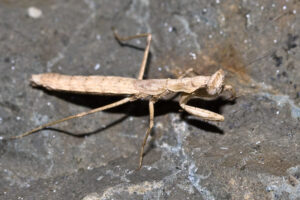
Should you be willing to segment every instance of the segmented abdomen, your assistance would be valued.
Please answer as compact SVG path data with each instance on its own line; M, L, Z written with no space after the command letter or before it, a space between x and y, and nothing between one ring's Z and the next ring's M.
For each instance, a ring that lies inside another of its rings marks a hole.
M64 75L53 73L46 73L44 74L32 75L31 83L36 86L41 86L46 88L50 90L55 90L71 92L78 93L95 94L114 95L131 94L135 94L139 93L135 86L136 79L132 78L121 77L113 76L72 76Z

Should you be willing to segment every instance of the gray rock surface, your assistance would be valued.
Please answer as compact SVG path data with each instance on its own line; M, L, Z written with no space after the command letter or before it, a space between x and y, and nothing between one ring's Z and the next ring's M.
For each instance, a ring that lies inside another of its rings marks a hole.
M181 0L168 1L132 0L76 0L68 1L6 0L0 3L0 136L7 137L20 134L44 123L113 102L117 97L88 96L46 91L30 87L29 82L31 74L53 72L74 75L112 75L136 77L142 59L145 43L143 39L134 40L122 47L114 38L110 27L116 27L120 35L133 35L137 33L149 32L154 35L146 78L157 78L174 77L192 66L198 74L211 74L221 67L227 71L226 81L236 87L238 99L229 102L225 97L209 101L196 99L190 103L225 115L224 123L204 122L179 110L177 99L158 102L155 106L155 125L152 137L149 141L142 169L136 172L139 148L148 125L148 110L146 101L140 101L75 120L69 121L18 140L10 141L0 140L0 199L90 199L284 199L300 199L300 77L299 24L300 2L295 0L277 1L267 0L257 1L217 0L213 1Z

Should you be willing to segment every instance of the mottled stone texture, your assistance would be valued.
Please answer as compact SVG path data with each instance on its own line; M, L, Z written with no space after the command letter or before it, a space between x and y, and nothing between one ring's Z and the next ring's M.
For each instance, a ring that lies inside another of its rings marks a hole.
M155 127L147 148L142 169L137 172L139 148L148 125L148 112L147 101L140 101L80 119L69 121L19 140L0 142L0 199L85 199L209 199L300 199L300 47L299 24L300 2L296 0L277 1L267 0L201 0L175 0L169 1L153 0L42 0L2 0L0 7L0 136L5 137L19 134L47 122L116 101L117 97L88 96L46 91L30 87L29 82L31 74L49 72L77 75L112 75L136 77L142 58L145 39L138 39L121 46L114 38L111 29L115 26L120 34L125 35L147 32L154 34L146 77L156 78L175 77L192 66L196 73L208 75L222 67L227 73L226 81L237 89L237 99L233 101L226 100L226 96L213 100L194 99L190 104L212 110L225 115L225 123L204 122L180 111L176 98L159 102L155 106ZM42 10L42 15L34 18L27 13L30 6Z

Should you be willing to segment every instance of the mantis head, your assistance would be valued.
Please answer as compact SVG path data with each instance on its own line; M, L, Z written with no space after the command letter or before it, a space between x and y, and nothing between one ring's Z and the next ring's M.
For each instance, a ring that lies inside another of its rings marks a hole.
M206 88L201 88L197 89L194 93L194 96L203 97L214 97L219 96L222 92L227 91L229 91L231 97L228 99L234 99L235 97L235 92L231 85L225 85L224 81L225 77L225 72L221 69L220 69L211 76L209 78L206 84Z
M224 85L225 72L221 69L220 69L212 75L207 84L207 89L206 89L208 94L212 96L218 95L219 94L223 91Z

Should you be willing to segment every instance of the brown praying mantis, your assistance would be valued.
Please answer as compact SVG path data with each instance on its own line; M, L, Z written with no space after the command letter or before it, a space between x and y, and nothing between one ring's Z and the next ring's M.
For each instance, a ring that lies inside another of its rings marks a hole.
M203 109L187 105L187 102L193 97L215 97L219 95L224 91L230 91L233 96L234 92L232 86L224 84L225 72L221 69L210 76L197 76L189 78L184 78L184 76L192 70L189 70L183 75L177 79L153 79L143 80L143 77L148 57L152 35L150 33L140 34L128 37L120 37L115 30L114 35L117 40L122 42L137 38L147 37L147 43L137 79L133 78L120 77L116 76L70 76L52 73L32 75L31 82L33 86L40 86L49 90L53 90L78 93L101 95L125 95L126 97L119 101L94 109L64 118L59 120L44 124L34 129L17 136L10 137L10 139L15 139L24 137L38 131L54 125L71 119L78 118L94 113L112 108L126 103L135 101L139 99L145 99L149 100L149 126L143 140L139 156L139 169L141 168L143 160L144 149L149 135L153 127L154 121L154 103L166 95L174 93L180 93L181 95L179 102L182 109L193 115L205 120L216 121L222 121L225 119L222 115Z

